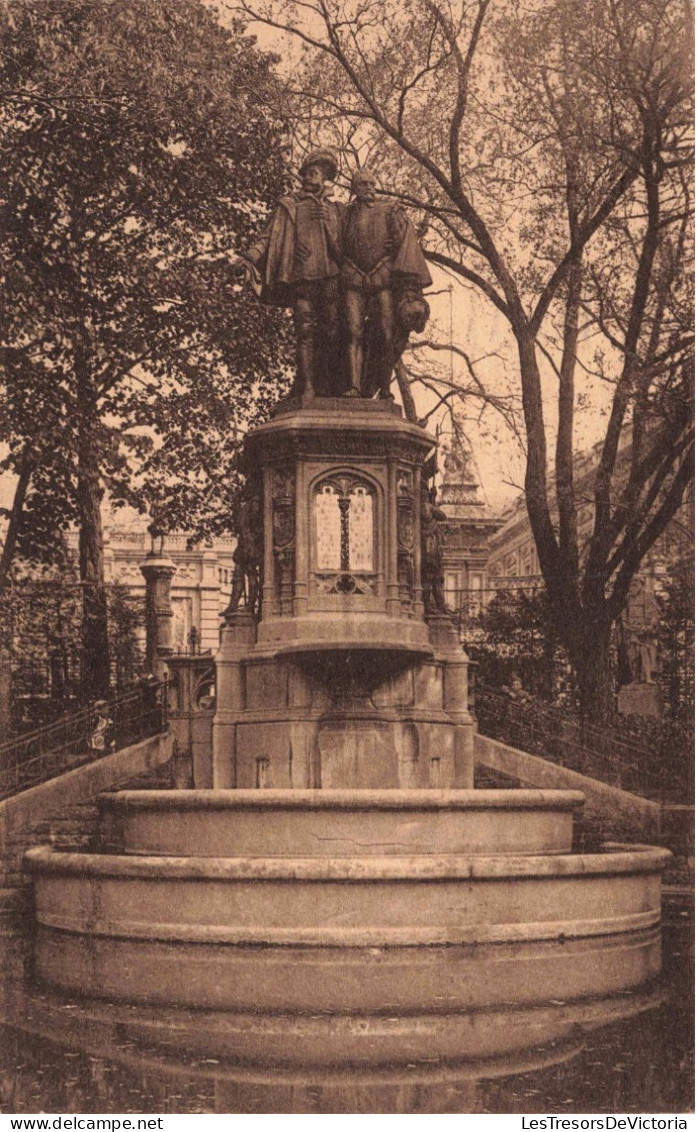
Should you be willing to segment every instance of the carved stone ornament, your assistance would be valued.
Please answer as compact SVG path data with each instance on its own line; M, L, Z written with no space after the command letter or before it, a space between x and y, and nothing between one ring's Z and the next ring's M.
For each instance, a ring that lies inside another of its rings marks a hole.
M279 501L274 501L273 518L273 538L274 552L278 554L293 547L295 535L294 511L293 507Z
M294 496L295 484L294 469L290 466L281 466L273 469L272 488L272 496L274 501L284 499L292 500Z
M368 575L355 575L348 573L326 575L322 574L316 575L316 588L319 593L328 594L374 594L376 590L376 579Z
M398 500L397 525L398 545L400 549L411 551L413 550L415 538L415 525L413 505L411 500L406 501L407 506L402 506Z
M411 470L404 468L400 468L397 473L397 495L400 497L409 497L413 496L413 479Z
M295 539L295 509L294 498L295 480L293 467L282 466L273 469L272 488L273 553L279 565L286 570L292 557Z
M280 456L287 458L299 451L322 460L340 457L374 458L385 459L385 442L384 435L345 429L335 430L329 427L320 431L300 430L291 436L281 436L273 438L276 449L272 450L269 439L268 447L262 447L262 458L269 459ZM416 467L422 464L425 450L429 447L428 441L417 439L408 434L402 435L397 434L390 437L390 449L399 459Z

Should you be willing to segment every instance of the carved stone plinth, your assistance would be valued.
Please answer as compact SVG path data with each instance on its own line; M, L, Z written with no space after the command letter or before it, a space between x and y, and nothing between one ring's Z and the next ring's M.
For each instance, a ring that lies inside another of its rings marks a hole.
M263 597L259 625L238 615L223 629L217 658L218 698L213 733L213 784L219 788L436 788L472 786L472 721L467 710L467 660L449 618L425 619L422 599L420 509L422 467L435 441L424 429L403 420L399 408L390 402L323 398L304 408L290 401L247 439L243 460L245 473L262 484L264 525Z
M423 619L420 585L419 510L421 467L435 440L420 427L404 421L392 402L324 398L301 410L291 401L272 420L249 435L243 459L248 476L262 470L264 523L264 585L258 645L273 652L347 645L353 648L393 645L399 649L428 652L428 634Z
M621 688L618 694L617 703L617 709L620 714L652 716L659 719L662 715L662 707L659 686L654 684L634 682Z

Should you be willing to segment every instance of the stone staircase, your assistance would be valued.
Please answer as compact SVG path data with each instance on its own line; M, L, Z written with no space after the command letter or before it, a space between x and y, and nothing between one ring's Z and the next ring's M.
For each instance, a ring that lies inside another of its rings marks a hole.
M79 851L91 848L95 835L98 815L96 797L105 791L126 788L151 789L169 789L172 785L171 761L172 743L169 735L158 735L109 755L94 763L70 770L42 784L0 801L0 933L11 931L26 910L29 888L22 871L22 860L26 850L41 843Z
M694 805L659 804L642 798L533 755L518 750L484 736L476 735L475 740L475 787L493 789L524 788L534 786L549 789L580 789L586 797L586 805L575 817L573 848L575 852L594 852L603 842L647 843L669 849L674 857L662 874L665 899L691 909L694 899Z

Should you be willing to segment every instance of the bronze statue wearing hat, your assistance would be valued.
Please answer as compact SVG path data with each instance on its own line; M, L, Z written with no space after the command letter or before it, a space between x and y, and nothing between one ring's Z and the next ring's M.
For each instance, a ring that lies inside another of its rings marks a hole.
M394 202L377 198L375 177L368 170L359 170L353 177L351 186L353 198L345 217L341 278L347 329L350 395L390 397L390 384L394 365L406 345L410 331L423 331L430 310L422 294L423 288L431 284L431 278L413 226L403 209Z
M245 254L232 263L234 267L245 266L249 269L255 289L264 303L292 307L296 332L297 366L296 392L304 396L341 394L339 263L341 256L343 207L328 198L327 183L335 180L338 170L337 158L330 149L319 149L309 154L299 169L302 183L300 190L280 200L263 235Z

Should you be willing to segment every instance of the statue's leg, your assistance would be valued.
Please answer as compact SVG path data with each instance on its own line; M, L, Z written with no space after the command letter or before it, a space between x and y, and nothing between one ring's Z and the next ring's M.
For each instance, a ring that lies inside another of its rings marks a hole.
M230 614L236 611L241 599L244 594L244 579L245 577L244 570L240 563L235 563L233 573L231 595L229 604L225 611L225 614Z
M318 321L316 303L310 289L303 287L297 287L294 299L294 320L296 336L296 352L298 392L302 395L312 397L314 393L314 386L317 325Z
M316 392L329 396L339 396L343 393L345 380L344 365L341 349L341 297L338 275L318 283L319 300L318 339L316 345L316 377L321 373L321 387L315 382Z
M345 294L345 310L348 338L348 356L350 385L348 395L356 396L360 395L362 374L364 358L364 339L365 300L361 292L354 288L349 288Z
M377 324L380 342L378 356L376 360L376 376L380 399L391 399L390 387L394 365L394 306L392 292L387 289L383 289L378 292L376 297L377 307Z

